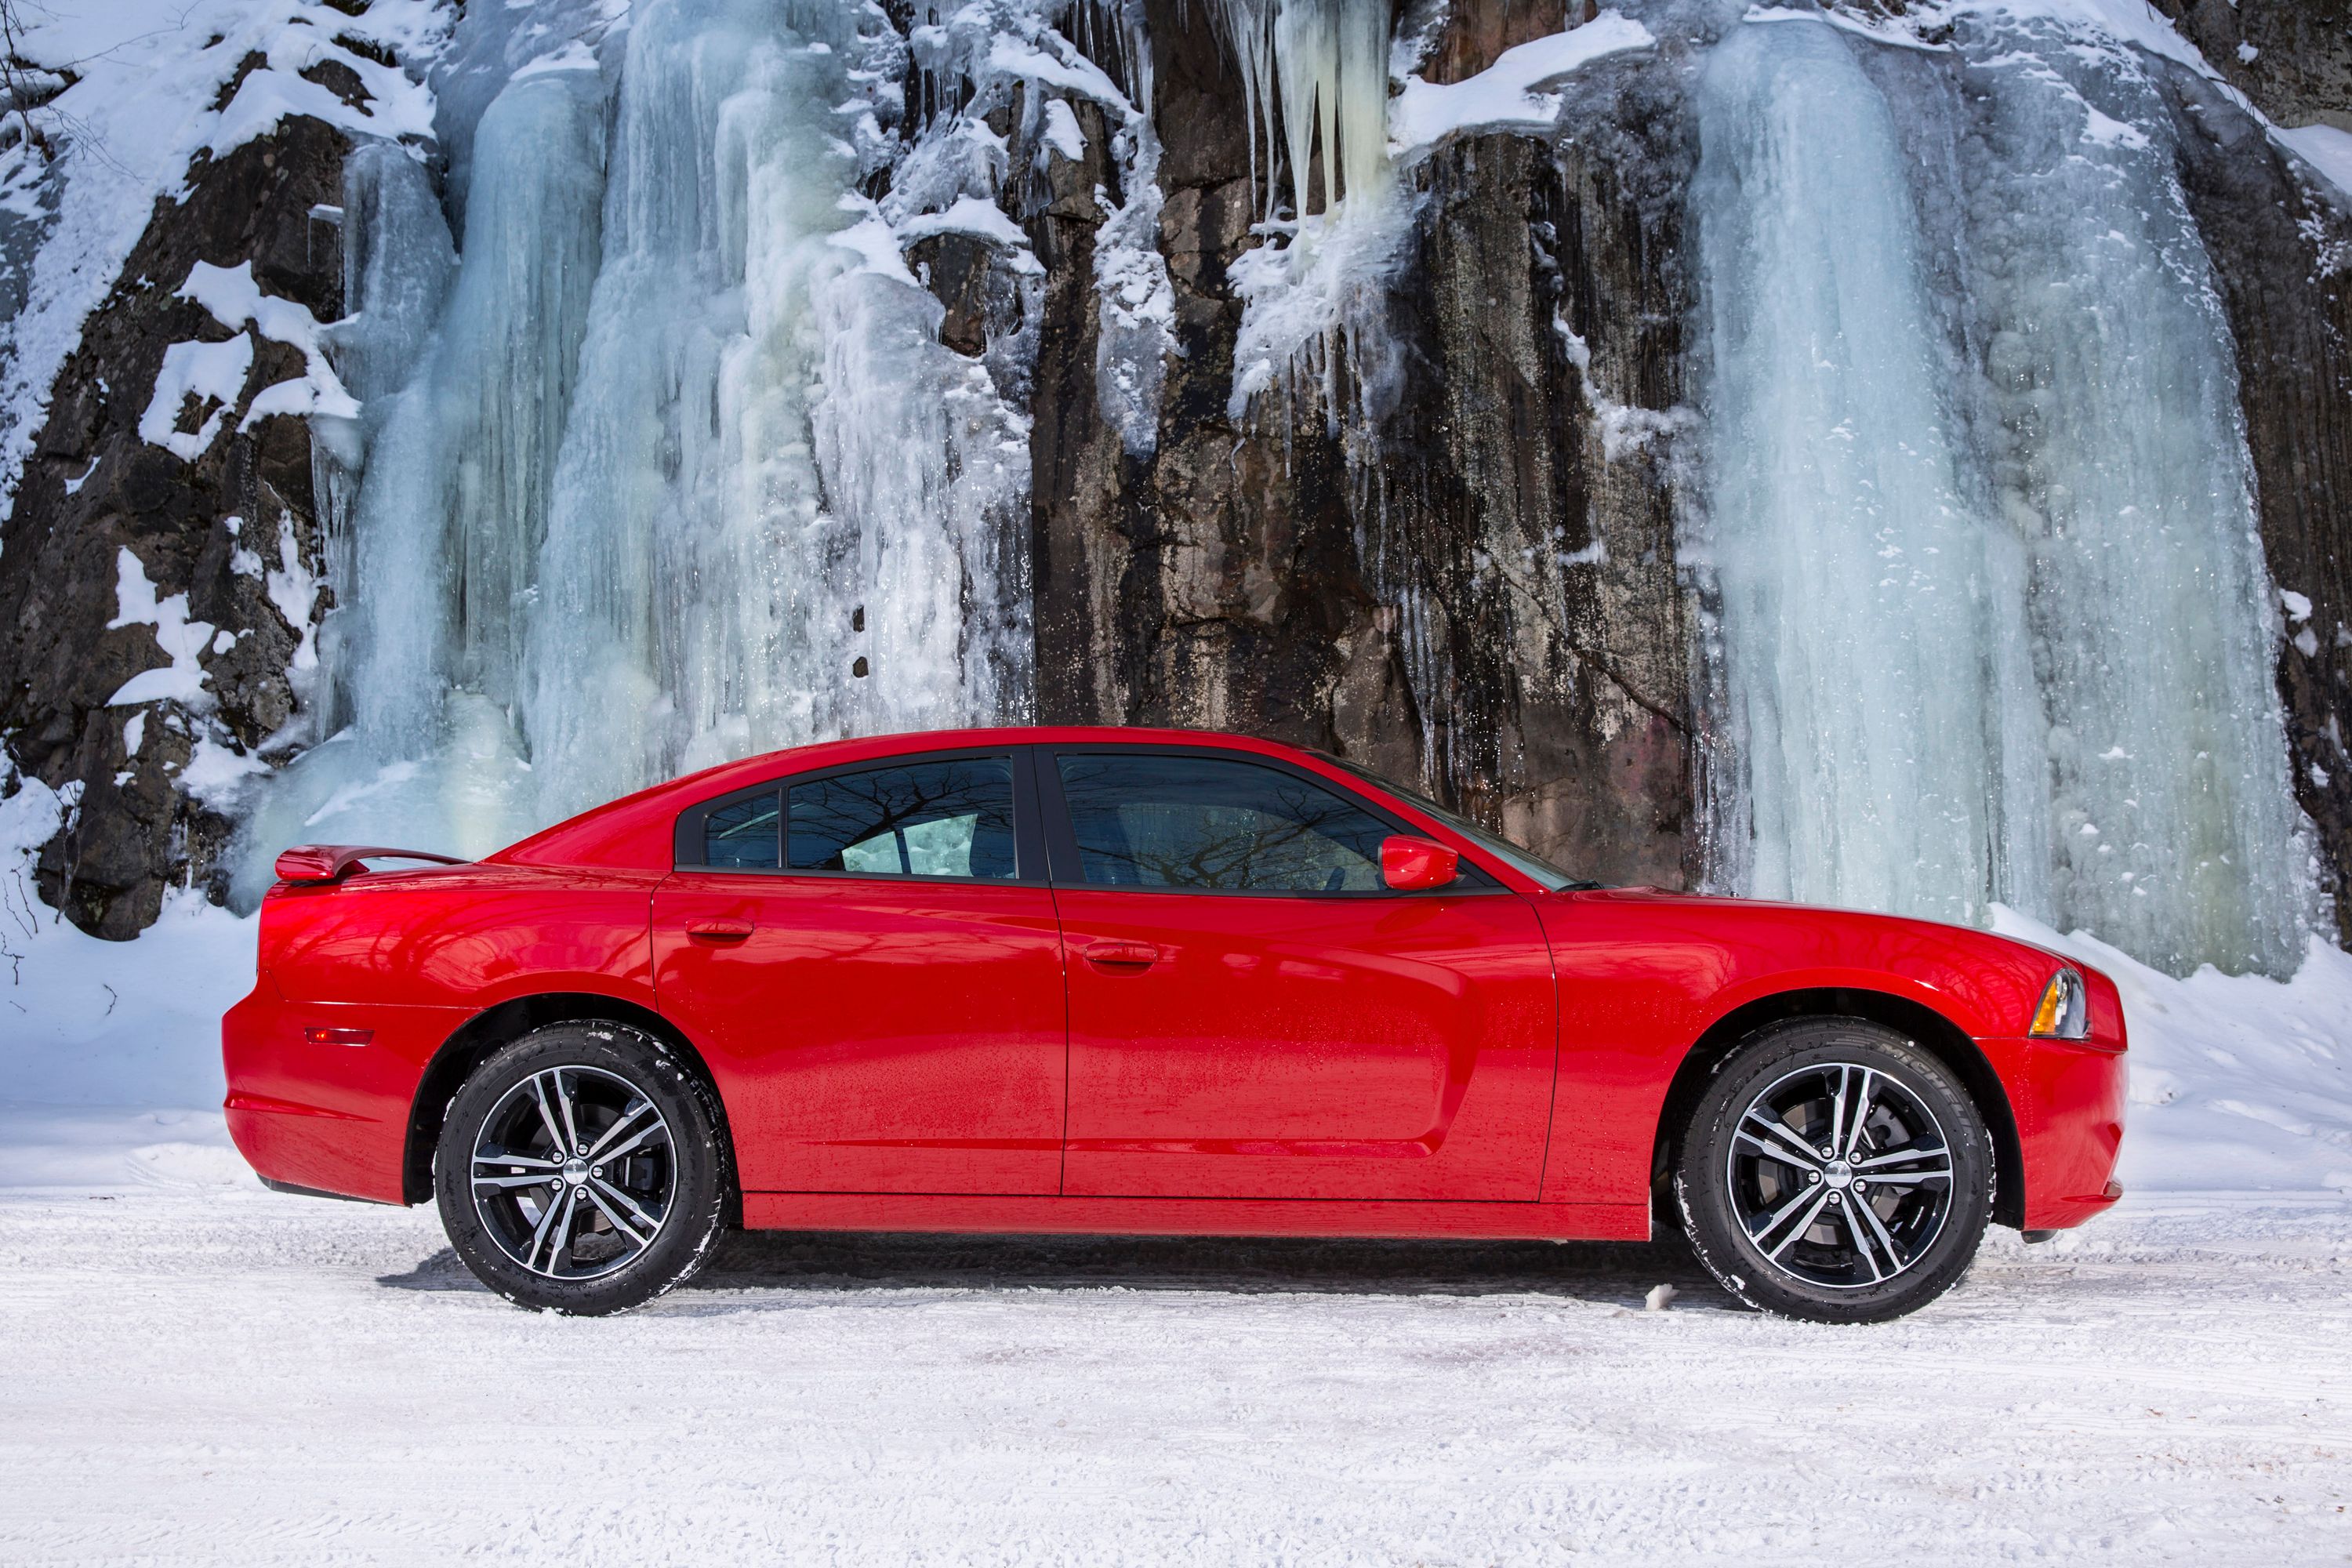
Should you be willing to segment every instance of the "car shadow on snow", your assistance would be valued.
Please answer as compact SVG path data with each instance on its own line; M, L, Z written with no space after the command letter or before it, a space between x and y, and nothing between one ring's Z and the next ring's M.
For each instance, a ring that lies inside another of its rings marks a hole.
M887 1289L1117 1289L1220 1293L1469 1296L1532 1294L1639 1310L1659 1285L1672 1286L1675 1308L1738 1309L1675 1237L1649 1243L1555 1243L1536 1241L937 1235L813 1232L737 1232L696 1280L654 1310L735 1310L803 1302L809 1294ZM446 1247L405 1272L378 1277L383 1287L418 1292L486 1290Z
M684 1295L769 1290L801 1293L883 1289L1140 1290L1254 1294L1452 1295L1536 1294L1638 1308L1656 1286L1672 1285L1676 1306L1734 1306L1677 1238L1644 1244L1555 1243L1538 1241L933 1235L748 1232L736 1234Z

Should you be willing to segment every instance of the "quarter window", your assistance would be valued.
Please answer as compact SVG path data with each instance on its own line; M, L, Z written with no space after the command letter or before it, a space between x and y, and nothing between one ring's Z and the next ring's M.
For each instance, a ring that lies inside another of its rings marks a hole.
M1256 892L1332 893L1381 891L1381 843L1393 829L1345 797L1286 770L1215 758L1148 753L1075 753L1057 758L1059 775L1087 884Z
M843 871L862 875L1011 879L1016 872L1011 763L1007 757L984 755L829 775L787 787L786 867L793 870Z
M716 868L745 870L772 870L779 868L781 837L777 795L773 790L712 808L704 818L704 864Z

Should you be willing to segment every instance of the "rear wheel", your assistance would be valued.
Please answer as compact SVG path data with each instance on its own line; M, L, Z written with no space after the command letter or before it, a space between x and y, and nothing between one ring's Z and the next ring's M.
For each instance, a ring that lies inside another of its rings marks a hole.
M435 1181L439 1209L454 1248L478 1278L518 1304L586 1316L634 1308L687 1280L705 1263L723 1228L728 1173L717 1111L708 1093L659 1039L625 1025L588 1022L551 1026L529 1034L491 1056L467 1079L451 1103L437 1152Z
M1854 1019L1811 1019L1775 1026L1754 1037L1723 1063L1691 1116L1675 1175L1675 1192L1690 1240L1702 1262L1736 1297L1761 1310L1822 1322L1874 1322L1916 1310L1948 1289L1972 1262L1992 1207L1994 1168L1990 1131L1964 1087L1941 1061L1890 1029Z

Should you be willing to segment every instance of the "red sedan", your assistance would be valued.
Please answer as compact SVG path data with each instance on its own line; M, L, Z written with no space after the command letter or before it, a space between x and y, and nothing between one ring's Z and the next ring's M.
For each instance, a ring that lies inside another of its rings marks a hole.
M2125 1019L2109 979L2044 951L1983 932L1906 919L1589 884L1429 802L1332 758L1269 742L1174 731L1032 729L942 732L823 744L732 763L613 802L476 863L372 870L368 862L436 858L341 846L289 850L263 907L257 985L223 1020L230 1130L272 1186L409 1205L436 1197L456 1250L485 1282L520 1304L591 1314L635 1305L690 1278L730 1223L769 1228L1646 1239L1667 1214L1728 1290L1757 1308L1829 1321L1884 1320L1935 1299L1966 1269L1990 1221L2047 1233L2112 1205L2125 1091Z

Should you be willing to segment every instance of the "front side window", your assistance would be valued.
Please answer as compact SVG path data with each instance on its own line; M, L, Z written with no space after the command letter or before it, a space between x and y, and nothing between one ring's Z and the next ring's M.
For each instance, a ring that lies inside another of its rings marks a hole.
M1282 769L1236 760L1140 752L1064 754L1056 763L1085 881L1090 885L1307 894L1381 891L1381 844L1394 829L1337 793Z
M981 756L876 768L792 784L786 790L785 850L787 869L849 872L862 875L1011 879L1016 871L1012 768L1007 756Z

